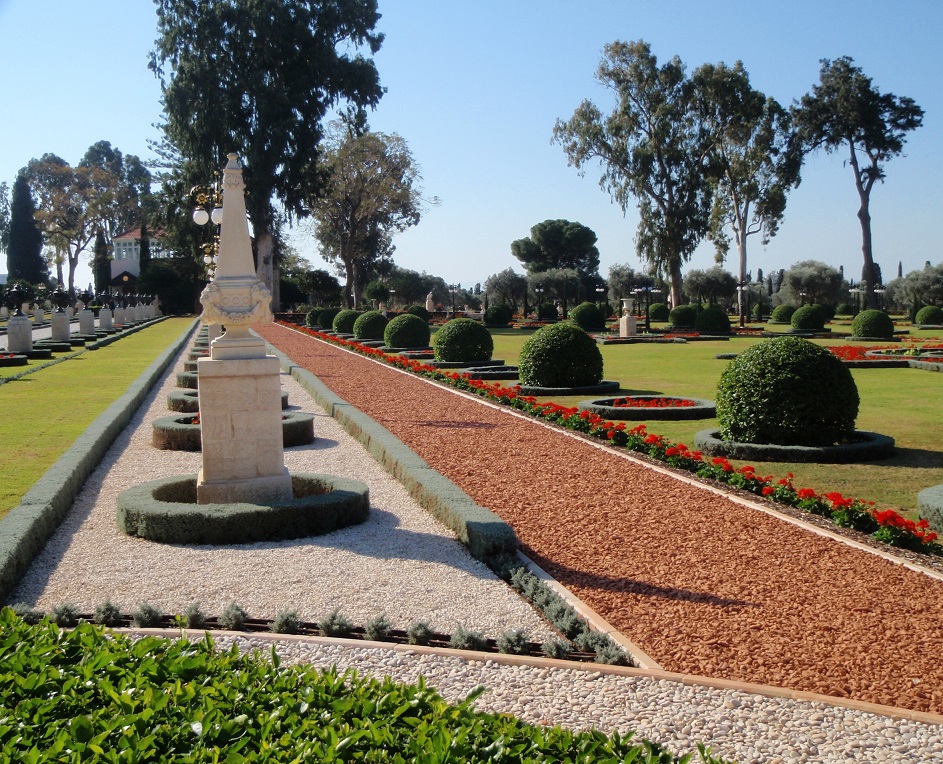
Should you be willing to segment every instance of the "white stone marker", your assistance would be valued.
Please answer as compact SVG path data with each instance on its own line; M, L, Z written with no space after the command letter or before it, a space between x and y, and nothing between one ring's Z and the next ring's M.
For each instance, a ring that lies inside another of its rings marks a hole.
M27 315L14 315L9 318L7 325L7 350L12 353L24 353L33 350L32 335L33 324Z
M80 311L78 315L79 321L79 333L83 335L95 335L95 317L93 311L87 308Z
M113 315L111 309L104 305L99 312L99 327L103 330L111 330L114 328L113 323Z
M69 316L63 311L55 311L51 317L51 338L53 342L71 342L71 334Z
M246 214L242 170L235 153L230 155L223 176L223 206L218 263L214 279L203 291L200 300L204 308L201 319L204 324L225 324L226 332L211 343L211 358L198 359L198 370L202 447L202 468L197 479L197 499L199 504L240 502L267 503L292 499L291 477L284 464L279 364L276 357L266 355L264 342L249 330L252 325L272 322L270 292L255 274Z

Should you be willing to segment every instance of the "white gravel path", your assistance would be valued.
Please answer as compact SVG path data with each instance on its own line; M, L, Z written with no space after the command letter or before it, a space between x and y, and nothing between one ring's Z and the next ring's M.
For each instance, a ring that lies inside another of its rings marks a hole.
M68 600L88 612L107 598L129 611L145 600L168 612L178 612L195 600L211 615L235 600L254 617L272 617L281 609L295 609L304 620L315 620L337 607L357 624L382 611L398 629L420 618L442 632L463 625L496 636L508 628L525 628L538 641L551 634L532 610L475 560L337 425L321 411L291 377L281 377L292 407L315 413L316 444L285 451L289 469L332 473L362 480L370 484L372 508L368 523L321 537L289 542L219 547L167 546L124 536L115 525L115 495L127 486L160 477L197 472L201 455L155 450L151 445L151 420L167 415L166 398L183 363L179 359L86 484L71 513L10 598L46 609ZM746 764L782 762L886 762L943 764L943 726L904 721L843 708L641 677L617 676L594 671L504 665L449 656L416 655L401 651L286 641L277 646L284 662L353 668L362 673L411 683L421 674L449 700L460 700L479 683L489 689L475 704L482 710L508 712L535 723L636 732L680 752L693 750L698 742L709 742L714 753ZM236 637L241 647L267 649L267 639ZM224 647L234 640L219 634L216 642Z
M290 470L326 473L363 480L370 487L371 515L367 523L323 536L290 541L222 546L165 545L126 536L116 526L116 495L124 489L149 480L199 471L201 453L158 450L151 445L152 419L169 414L166 395L176 389L175 373L183 370L183 353L87 482L69 514L11 596L10 602L24 601L46 610L68 601L87 613L108 599L129 613L145 600L165 612L180 613L189 604L198 601L206 614L217 615L235 601L253 617L272 618L281 610L295 610L302 620L315 621L337 608L357 625L384 611L394 628L405 628L415 620L424 620L436 630L448 633L460 625L495 637L508 629L523 628L538 642L554 635L533 610L458 543L451 532L435 520L290 377L281 375L292 409L314 413L316 441L310 445L285 450L285 462Z

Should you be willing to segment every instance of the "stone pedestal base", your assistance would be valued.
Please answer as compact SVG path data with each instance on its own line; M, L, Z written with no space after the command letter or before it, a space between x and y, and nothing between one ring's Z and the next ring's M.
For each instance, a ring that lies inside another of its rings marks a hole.
M221 360L201 358L198 362L199 391L203 464L197 483L197 499L199 504L236 502L265 503L292 499L291 477L284 465L279 364L276 357L268 356L262 358Z
M637 333L637 327L636 318L633 316L621 316L619 323L619 331L620 337L624 337L635 336Z
M221 328L222 328L220 324L213 323L207 326L207 340L211 343L218 338L221 334Z
M33 325L27 316L13 316L9 318L7 326L7 351L14 353L30 352L33 348L32 339L32 333Z
M95 318L94 313L90 310L86 309L79 312L79 333L85 335L95 335Z
M118 307L115 308L113 315L113 324L117 326L122 326L126 323L125 309Z
M51 318L51 338L53 342L70 342L70 322L66 312L54 312Z
M99 327L104 330L111 330L114 328L113 323L113 316L112 311L108 308L101 308L99 312Z

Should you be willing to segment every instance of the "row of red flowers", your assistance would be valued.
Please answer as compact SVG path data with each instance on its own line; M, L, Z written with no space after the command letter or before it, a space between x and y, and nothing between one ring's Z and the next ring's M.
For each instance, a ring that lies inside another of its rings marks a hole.
M650 397L627 397L614 399L609 405L616 408L669 408L692 407L696 405L695 401L688 399L658 396Z
M837 526L854 528L890 545L943 556L943 547L937 541L938 535L930 529L926 520L911 521L892 509L876 509L874 502L844 496L838 492L819 493L809 488L795 489L792 472L777 480L772 475L758 476L755 467L747 465L736 469L725 457L705 458L700 451L691 451L684 443L673 443L662 436L648 432L643 423L628 430L624 422L614 423L596 414L551 402L539 402L532 396L521 395L519 386L510 387L473 379L457 372L440 370L419 360L408 359L310 329L289 324L283 325L420 375L487 398L492 402L508 406L544 420L607 442L613 446L644 454L671 467L691 472L704 479L714 480L832 520Z
M882 346L838 345L827 346L827 349L843 361L873 361L880 360L880 356L868 356L869 351L883 351L891 356L918 355L922 352L943 349L943 345L935 344L925 344L920 347ZM893 351L891 354L886 351Z

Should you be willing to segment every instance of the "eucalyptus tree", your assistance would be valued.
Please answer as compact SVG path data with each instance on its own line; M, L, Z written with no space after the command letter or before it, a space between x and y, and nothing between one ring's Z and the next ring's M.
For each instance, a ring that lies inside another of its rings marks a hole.
M585 173L586 166L598 160L602 168L600 185L625 212L633 198L637 200L640 220L635 239L638 254L656 270L669 275L673 304L680 304L682 283L681 270L709 229L711 189L705 171L710 138L699 122L693 82L686 74L684 65L677 56L660 66L647 42L615 42L606 45L595 78L612 94L615 104L607 116L590 100L583 101L568 121L557 120L553 141L561 143L571 165Z
M911 98L880 92L850 57L845 56L832 61L825 59L821 60L820 80L793 110L798 133L808 151L823 148L827 153L846 149L859 200L858 217L862 233L863 275L869 307L876 307L877 301L874 288L877 283L874 267L870 207L870 195L875 183L885 179L884 163L902 153L907 133L921 126L924 112Z
M319 168L325 177L322 193L308 200L310 213L316 224L315 235L321 246L322 256L342 267L346 276L345 295L348 306L356 308L375 261L393 254L392 235L419 223L423 202L419 169L404 139L397 135L354 130L348 122L332 124L327 141L328 147Z
M190 164L190 174L202 174L205 183L224 163L226 153L236 151L242 160L247 191L247 212L253 226L259 277L272 288L278 214L276 200L289 217L304 215L306 202L319 194L323 179L319 168L325 116L342 101L361 107L375 107L383 93L372 56L379 50L384 36L373 31L379 18L376 0L203 0L157 0L158 35L149 65L161 82L165 115L164 134Z
M777 101L754 89L741 62L737 61L732 68L722 64L704 64L692 74L701 123L713 138L709 152L709 177L713 187L713 201L708 236L717 248L718 260L722 263L730 246L729 229L738 252L738 279L741 284L748 283L747 254L748 237L759 234L764 246L776 234L784 216L788 191L799 184L802 153L792 131L790 115ZM739 315L745 316L744 291L738 293Z

